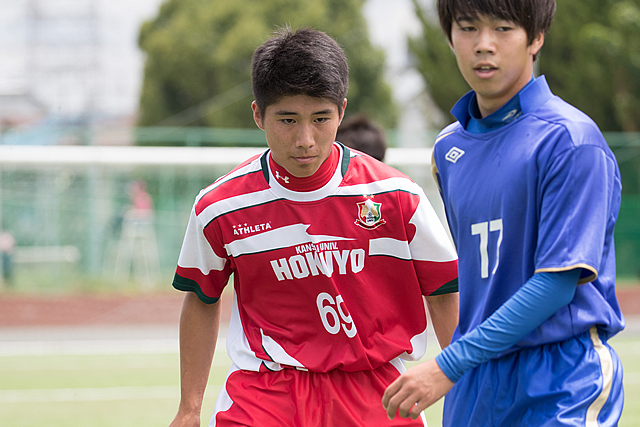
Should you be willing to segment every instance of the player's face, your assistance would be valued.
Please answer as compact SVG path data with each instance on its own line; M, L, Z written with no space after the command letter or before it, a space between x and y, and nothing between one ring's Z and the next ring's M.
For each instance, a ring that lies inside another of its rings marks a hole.
M462 17L452 25L451 43L460 71L467 82L475 92L483 118L494 112L507 102L528 83L532 76L533 68L533 56L543 46L544 34L540 34L529 46L526 30L512 22L479 14L477 18Z
M252 107L256 124L265 131L266 138L274 161L296 177L307 177L313 175L319 167L330 155L338 127L342 119L336 104L325 99L312 97L305 95L296 95L282 98L276 103L269 105L266 109L263 117L254 100ZM343 107L343 113L346 106L346 98Z

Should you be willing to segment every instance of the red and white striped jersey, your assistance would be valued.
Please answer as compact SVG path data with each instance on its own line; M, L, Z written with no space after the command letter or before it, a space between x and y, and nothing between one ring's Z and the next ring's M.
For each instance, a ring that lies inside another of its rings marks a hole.
M449 238L421 188L404 174L368 156L349 150L339 144L340 160L329 182L317 190L305 192L291 191L281 185L269 165L269 151L246 161L199 193L192 210L173 285L176 289L195 292L205 303L217 302L232 273L234 285L234 304L226 349L234 363L243 370L281 369L283 365L320 372L338 369L353 371L374 369L399 356L409 360L419 359L425 353L427 319L422 296L457 291L457 257Z

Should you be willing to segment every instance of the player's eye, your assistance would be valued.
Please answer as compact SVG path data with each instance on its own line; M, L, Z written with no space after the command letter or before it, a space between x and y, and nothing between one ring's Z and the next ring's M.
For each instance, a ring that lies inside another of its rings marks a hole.
M455 23L460 31L465 32L469 32L475 30L475 27L471 21L464 19L460 20L455 22Z
M517 25L514 22L506 20L501 20L497 22L496 23L496 30L502 32L510 31L514 29Z
M279 120L285 124L294 124L295 122L295 120L290 118L284 118Z

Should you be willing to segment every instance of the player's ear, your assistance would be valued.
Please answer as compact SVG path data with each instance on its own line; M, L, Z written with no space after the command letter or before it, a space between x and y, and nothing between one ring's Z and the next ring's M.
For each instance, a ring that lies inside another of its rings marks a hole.
M342 113L340 118L340 122L339 125L341 123L345 115L345 112L347 104L347 98L344 98L343 104L342 107Z
M540 32L532 42L529 47L529 51L532 56L534 56L539 52L543 45L545 36L544 32Z
M447 42L450 48L451 52L455 55L456 55L456 51L453 43L451 39L449 38Z
M251 105L251 106L253 113L254 120L256 124L260 129L264 130L263 123L263 118L260 109L257 104L255 100L254 100Z

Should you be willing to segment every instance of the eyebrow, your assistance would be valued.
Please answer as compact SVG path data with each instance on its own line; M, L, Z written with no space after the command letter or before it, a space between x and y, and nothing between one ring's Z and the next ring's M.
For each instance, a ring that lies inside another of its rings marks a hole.
M284 110L280 110L273 113L276 115L284 116L295 115L299 115L299 113L291 111ZM330 114L334 111L330 109L327 109L323 110L312 113L312 115L326 115Z
M478 19L478 16L467 15L465 14L466 15L461 15L457 16L454 20L456 22L464 21L469 22L474 21Z

